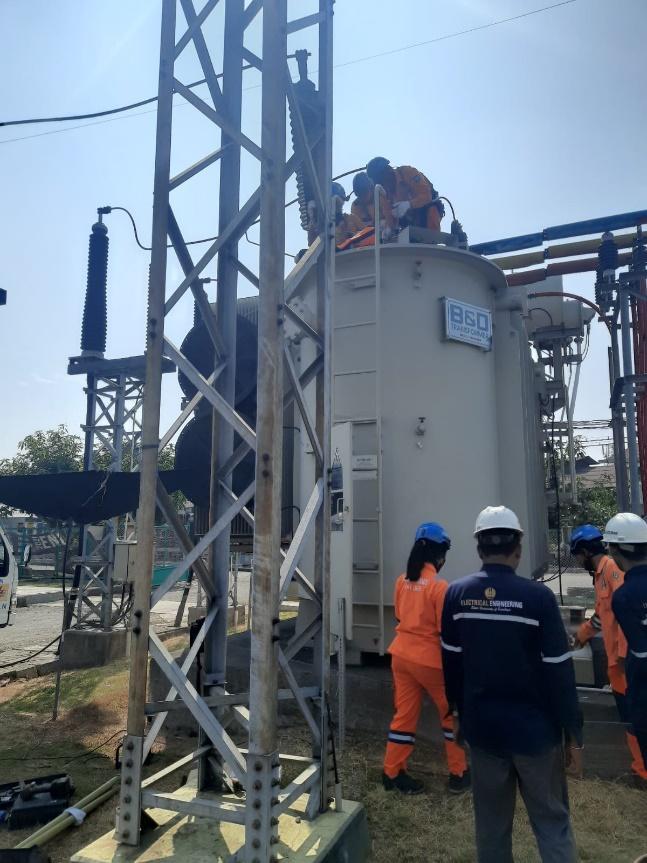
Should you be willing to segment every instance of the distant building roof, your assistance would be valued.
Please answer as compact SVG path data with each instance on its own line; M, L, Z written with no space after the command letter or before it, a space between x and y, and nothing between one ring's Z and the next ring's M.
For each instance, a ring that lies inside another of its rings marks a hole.
M577 472L578 480L583 488L590 488L597 485L611 488L615 488L616 483L615 476L615 472L613 464L596 463L591 466L580 471L579 466Z

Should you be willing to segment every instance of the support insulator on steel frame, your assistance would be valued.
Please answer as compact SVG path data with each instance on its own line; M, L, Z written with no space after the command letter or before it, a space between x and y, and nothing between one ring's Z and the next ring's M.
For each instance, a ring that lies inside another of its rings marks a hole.
M82 325L81 348L83 355L98 356L102 357L105 353L107 333L107 275L109 242L107 226L100 220L92 226L89 243L87 283Z
M294 86L294 90L302 118L308 143L316 142L323 128L324 122L324 107L315 85L307 76L307 51L303 50L295 52L299 73L299 80ZM309 176L302 161L296 169L297 196L302 228L307 231L311 226L312 218L309 205L315 198L314 190ZM295 127L295 119L292 106L290 106L290 122L294 150L298 152L298 138Z
M605 232L602 236L601 243L598 249L598 261L597 276L595 288L596 303L605 311L610 307L616 275L616 271L619 265L619 258L618 249L612 232Z

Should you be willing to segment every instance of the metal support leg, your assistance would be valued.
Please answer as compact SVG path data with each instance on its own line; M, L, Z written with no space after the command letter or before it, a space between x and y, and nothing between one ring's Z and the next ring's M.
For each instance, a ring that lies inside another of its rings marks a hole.
M143 407L140 494L137 523L138 551L136 560L131 640L129 691L126 746L132 745L131 757L125 760L122 770L120 805L117 818L117 836L120 842L133 846L139 843L141 800L141 777L148 661L148 638L150 618L150 597L152 577L161 391L167 251L167 231L173 97L173 61L175 42L176 0L163 0L162 13L153 213L152 245L147 322L146 374ZM133 762L128 768L126 761Z
M316 480L323 478L323 502L318 514L315 529L315 588L320 598L323 625L315 642L314 658L316 678L321 692L319 715L321 745L314 751L320 762L320 783L312 796L321 812L327 808L329 787L329 763L327 742L329 738L327 706L330 688L330 481L332 354L332 287L334 280L334 226L331 195L326 193L326 209L321 239L323 250L317 263L317 292L316 331L322 335L323 347L323 366L316 379L316 430L322 449L322 469L316 472ZM319 7L323 22L319 31L319 91L326 113L324 138L315 150L315 160L321 187L329 193L332 173L332 0L320 0Z
M274 837L271 812L272 794L267 784L278 765L277 744L278 639L281 530L281 499L283 412L283 320L279 313L283 300L285 234L284 211L285 192L283 170L286 158L286 104L287 0L265 0L263 7L263 48L262 147L266 157L261 167L261 197L258 336L259 341L254 559L252 579L253 605L250 675L250 738L248 762L249 777L259 774L259 780L251 780L251 793L256 795L246 813L245 862L269 860Z
M629 465L629 495L630 511L640 514L642 509L640 484L637 431L634 386L631 381L627 381L624 387L627 445ZM619 296L621 312L621 328L623 363L623 375L625 379L633 373L633 354L630 303L630 295L628 291L622 289Z
M203 661L203 689L206 696L225 684L229 589L230 529L228 525L211 547L210 566L214 589L213 601L218 605L219 612L211 632L207 636ZM238 248L238 241L225 245L218 256L217 326L226 358L226 365L217 382L217 390L231 406L235 405L237 306L237 290L238 270L235 264ZM222 111L232 129L240 133L242 102L242 56L244 29L244 0L227 0L225 6ZM226 510L229 503L219 482L219 473L232 454L234 447L234 430L213 410L212 415L212 449L210 525L214 525ZM219 196L219 225L226 226L239 211L241 149L239 144L223 133L221 138L222 156ZM199 763L199 788L222 787L221 777L214 775L213 760L204 756ZM231 488L231 476L224 481ZM200 742L206 742L202 734Z
M614 468L616 483L617 504L619 511L627 511L629 507L627 484L627 470L624 433L624 424L622 411L617 405L611 409L611 423L613 436L614 458ZM610 393L614 393L616 379L620 374L620 365L616 323L614 319L611 328L611 337L612 345L609 349L609 371Z

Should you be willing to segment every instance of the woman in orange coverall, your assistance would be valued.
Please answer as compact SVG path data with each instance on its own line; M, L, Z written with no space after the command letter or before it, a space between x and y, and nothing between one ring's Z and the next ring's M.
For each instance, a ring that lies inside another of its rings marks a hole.
M391 655L396 712L389 731L382 778L385 790L397 790L405 794L418 794L424 790L424 784L407 773L407 760L414 748L416 730L425 691L434 702L439 714L444 735L449 774L448 791L459 795L470 788L470 779L464 749L454 740L454 725L446 699L443 675L440 633L442 612L447 583L437 577L452 543L441 525L432 522L423 524L418 528L405 573L399 576L395 588L396 636L388 650Z

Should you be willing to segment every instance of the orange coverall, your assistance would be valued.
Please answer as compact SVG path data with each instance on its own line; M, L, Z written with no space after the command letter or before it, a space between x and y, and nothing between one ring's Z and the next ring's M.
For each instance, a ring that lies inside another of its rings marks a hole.
M375 226L375 217L374 196L372 192L368 201L365 202L356 197L351 206L351 213L361 219L366 226ZM380 220L385 223L385 227L392 228L396 225L392 212L392 205L387 198L385 194L381 191L380 196Z
M336 246L340 244L365 228L364 222L356 215L352 213L342 213L336 224L335 233Z
M622 721L626 721L624 703L627 686L625 673L617 661L626 659L627 649L627 641L612 611L612 594L624 583L624 574L617 566L610 556L603 555L594 575L595 601L595 611L593 616L582 624L577 633L577 639L583 645L601 632L607 657L609 680ZM632 733L626 732L627 744L632 756L632 771L643 778L647 779L647 773L636 737Z
M419 211L411 215L411 224L436 230L440 230L441 214L437 206L428 206L432 203L433 185L421 172L410 166L402 166L394 169L395 173L395 188L386 190L392 206L397 202L408 201L413 211Z
M465 751L455 742L453 718L450 714L445 693L440 638L441 618L447 583L439 578L434 565L425 564L418 581L409 581L401 574L396 582L394 602L397 620L396 637L387 650L391 653L396 713L390 727L384 763L384 774L394 779L406 766L415 744L415 735L425 690L436 705L444 734L446 755L450 773L461 777L467 768Z

